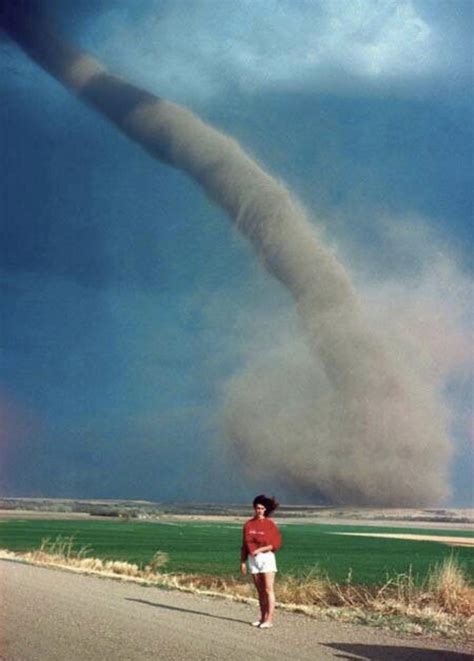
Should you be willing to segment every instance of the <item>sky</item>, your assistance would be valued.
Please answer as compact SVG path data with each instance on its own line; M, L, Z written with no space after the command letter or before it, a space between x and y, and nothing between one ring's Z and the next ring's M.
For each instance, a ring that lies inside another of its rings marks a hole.
M266 364L288 371L296 322L294 305L286 291L264 271L252 248L190 178L152 158L52 79L6 38L0 39L0 186L1 254L0 495L244 502L261 492L277 493L281 501L304 501L304 497L262 467L248 475L233 452L222 422L228 388L244 366ZM472 506L472 308L473 114L472 59L473 6L470 1L320 0L179 0L82 0L74 2L42 1L63 35L100 59L112 72L185 107L235 139L270 173L285 183L304 206L315 229L348 270L372 324L390 335L403 335L406 354L420 357L444 404L452 449L451 494L445 505Z

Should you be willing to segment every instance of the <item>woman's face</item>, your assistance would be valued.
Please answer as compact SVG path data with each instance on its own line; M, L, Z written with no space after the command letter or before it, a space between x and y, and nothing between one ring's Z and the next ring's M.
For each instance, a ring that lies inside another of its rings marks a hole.
M264 518L266 509L264 505L258 503L254 506L254 510L257 518L262 519Z

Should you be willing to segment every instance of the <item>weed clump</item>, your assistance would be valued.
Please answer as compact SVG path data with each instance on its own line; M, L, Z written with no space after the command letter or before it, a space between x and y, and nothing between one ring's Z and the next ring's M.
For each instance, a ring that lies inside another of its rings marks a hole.
M150 574L159 573L169 562L169 557L167 553L157 550L148 564L145 568Z
M135 578L153 578L169 560L167 554L160 551L156 552L149 564L143 569L136 564L125 561L113 560L104 560L99 558L91 557L92 548L88 545L76 548L74 536L59 536L52 540L48 538L43 539L39 549L23 554L25 559L38 564L54 565L72 567L86 572L103 573Z
M457 614L465 615L469 617L474 615L474 589L469 585L462 567L455 558L454 556L450 556L441 563L435 566L430 573L427 580L428 592L433 595L436 601L441 608L447 612Z

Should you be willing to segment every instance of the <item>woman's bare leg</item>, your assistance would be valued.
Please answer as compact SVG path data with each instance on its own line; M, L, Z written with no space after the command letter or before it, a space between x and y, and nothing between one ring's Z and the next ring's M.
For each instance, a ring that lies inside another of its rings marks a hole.
M275 605L274 582L275 576L275 572L267 572L269 573L260 574L263 578L263 582L266 600L266 607L263 621L271 624L272 622Z
M267 594L266 594L264 574L253 574L252 576L257 590L261 614L260 621L263 622L266 616L268 608L267 601Z

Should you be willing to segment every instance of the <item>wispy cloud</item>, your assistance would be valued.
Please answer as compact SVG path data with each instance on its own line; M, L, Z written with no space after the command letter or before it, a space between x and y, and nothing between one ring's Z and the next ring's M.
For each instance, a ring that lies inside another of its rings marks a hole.
M394 93L443 76L451 83L470 73L472 52L466 27L472 18L469 6L441 1L433 5L423 0L280 0L221 2L217 0L194 0L187 2L171 3L155 0L132 3L125 0L118 0L102 7L96 7L77 24L67 15L55 17L72 33L78 28L77 38L82 45L94 51L114 71L157 93L182 102L212 100L229 88L246 92L307 89L318 91L374 92L389 88ZM6 64L0 70L0 78L16 85L35 82L36 67L10 49L8 42L1 42Z
M457 66L454 35L443 31L442 23L435 15L421 12L412 0L329 0L311 1L267 0L263 2L244 1L223 3L212 0L196 0L190 3L175 3L164 9L160 2L146 3L146 11L130 19L126 5L119 6L94 22L95 39L102 55L125 75L140 75L143 83L176 98L182 95L204 97L217 94L230 82L244 90L310 87L318 89L333 89L356 84L366 86L403 85L444 72L446 68Z

